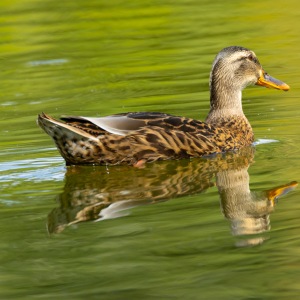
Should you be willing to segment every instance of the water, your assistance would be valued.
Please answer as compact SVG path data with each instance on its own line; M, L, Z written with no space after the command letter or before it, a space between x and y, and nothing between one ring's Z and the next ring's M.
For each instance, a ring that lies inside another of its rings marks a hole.
M24 0L20 1L1 1L1 31L0 167L1 197L0 296L4 299L39 299L66 298L81 299L87 296L92 299L289 299L299 296L299 189L294 189L276 201L266 192L284 185L299 180L300 157L299 120L299 19L298 2L289 0L281 7L268 0L261 3L234 1L155 1L64 1L60 2ZM66 114L93 116L132 111L158 111L200 119L204 119L209 109L208 78L211 63L218 50L230 45L242 45L255 51L267 72L292 86L288 93L256 87L248 88L243 95L244 110L254 129L258 142L255 153L237 154L197 160L151 164L140 170L124 167L84 167L66 168L52 142L35 123L36 115L43 111L55 116ZM243 230L257 230L249 236ZM241 187L235 191L235 182Z

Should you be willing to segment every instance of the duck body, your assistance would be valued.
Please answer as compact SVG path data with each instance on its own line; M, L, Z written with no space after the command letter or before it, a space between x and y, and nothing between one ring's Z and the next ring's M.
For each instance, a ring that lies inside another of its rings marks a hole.
M159 160L176 159L205 156L217 153L238 149L252 144L254 140L254 135L250 124L243 112L241 95L242 89L249 85L254 84L288 91L288 85L268 75L262 68L253 52L245 48L233 46L224 49L218 54L213 63L210 79L211 105L210 111L205 122L183 117L174 116L162 113L147 112L127 113L97 118L70 116L56 120L43 113L38 116L38 123L53 139L58 149L68 165L88 164L97 165L107 165L126 164L138 166L146 162L151 162Z
M85 164L126 164L135 165L140 161L149 162L158 160L175 159L204 156L236 149L249 145L253 142L254 138L251 127L247 121L236 118L232 118L223 121L222 126L218 126L188 118L159 113L140 112L115 115L96 119L79 117L63 117L65 123L61 123L44 114L39 115L39 121L49 135L53 136L57 146L68 165ZM104 129L104 123L111 120L117 122L125 121L132 126L137 126L135 130L130 129L126 132L118 133L111 133ZM232 130L232 125L236 130Z

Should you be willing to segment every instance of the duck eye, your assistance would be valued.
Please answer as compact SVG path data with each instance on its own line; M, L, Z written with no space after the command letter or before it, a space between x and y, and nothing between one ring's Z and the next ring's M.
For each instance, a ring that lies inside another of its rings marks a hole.
M254 58L252 54L251 54L247 57L250 61L254 61Z

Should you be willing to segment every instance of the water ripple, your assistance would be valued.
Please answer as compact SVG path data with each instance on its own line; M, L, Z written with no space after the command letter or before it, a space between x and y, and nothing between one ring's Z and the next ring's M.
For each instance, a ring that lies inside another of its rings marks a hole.
M0 170L0 182L12 182L16 183L18 181L31 181L38 182L47 180L51 177L51 180L59 181L63 180L64 174L64 166L62 163L62 158L58 157L52 158L26 159L22 160L18 160L7 162L1 163Z

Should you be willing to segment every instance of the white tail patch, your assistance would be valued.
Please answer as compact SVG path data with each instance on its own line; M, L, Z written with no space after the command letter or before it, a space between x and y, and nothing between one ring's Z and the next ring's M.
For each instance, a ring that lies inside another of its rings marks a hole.
M75 137L78 139L80 139L83 137L88 139L97 141L98 139L92 135L80 129L71 126L67 124L60 121L54 119L44 114L40 114L38 118L38 123L44 130L44 131L52 137L54 137L59 131L62 136L64 134L68 136Z

